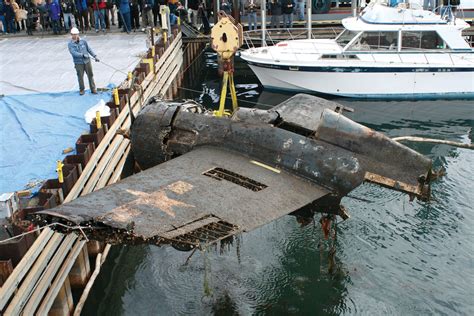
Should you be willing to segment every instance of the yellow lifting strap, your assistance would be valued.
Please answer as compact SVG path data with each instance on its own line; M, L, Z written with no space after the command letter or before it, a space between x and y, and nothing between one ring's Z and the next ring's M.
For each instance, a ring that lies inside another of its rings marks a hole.
M214 112L214 116L221 117L225 115L230 117L231 113L231 112L225 110L226 97L227 93L227 87L229 84L229 89L231 94L232 106L234 112L236 110L238 106L237 101L237 97L233 78L233 74L232 72L224 71L223 76L223 82L220 99L219 110Z
M225 106L228 84L232 102L233 112L238 108L237 98L233 75L234 70L233 61L234 56L243 43L243 27L231 17L221 11L218 15L219 18L218 23L215 24L211 31L211 47L221 57L224 64L223 81L219 107L219 110L214 112L214 115L219 117L231 115L230 112L225 110Z
M59 160L57 162L57 166L56 171L58 175L58 179L59 183L63 183L64 181L63 172L63 168L64 164Z

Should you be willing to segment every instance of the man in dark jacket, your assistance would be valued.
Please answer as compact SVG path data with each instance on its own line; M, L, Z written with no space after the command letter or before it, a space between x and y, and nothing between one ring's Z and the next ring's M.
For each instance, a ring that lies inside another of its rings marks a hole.
M131 24L131 30L132 28L134 32L138 29L140 29L140 25L139 18L140 13L139 0L131 0L130 4Z
M0 20L2 24L3 32L4 34L7 33L7 26L5 16L5 5L3 0L0 0Z
M37 29L36 28L39 16L39 12L35 4L34 4L30 2L27 6L27 18L26 22L27 32L28 35L33 35L33 31Z
M60 34L61 30L60 19L60 13L61 13L59 4L56 1L52 0L47 0L47 4L49 15L52 25L53 33L56 35Z
M245 10L247 11L248 15L248 20L249 30L256 30L257 28L257 12L260 8L259 1L261 0L247 0L245 4Z
M280 0L271 0L270 4L269 4L271 16L271 28L280 28L281 18L281 13L282 13Z
M293 22L293 13L295 5L295 4L294 0L282 0L282 6L283 20L283 24L285 28L292 28Z
M8 0L6 0L4 4L5 17L6 23L6 28L8 33L12 33L15 34L16 32L15 18L15 14L12 6L10 1Z
M77 15L77 20L79 20L79 23L81 31L84 32L89 29L88 11L87 2L86 0L75 0L75 4Z
M198 13L200 0L188 0L188 9L190 9L191 13L191 18L192 24L197 30L198 26ZM221 8L222 10L222 5ZM219 0L215 0L217 1Z
M80 39L79 34L79 30L74 27L71 30L71 35L72 39L68 44L69 51L73 58L78 79L80 91L78 92L83 96L85 88L83 78L85 71L89 81L89 83L92 95L97 93L95 84L93 74L90 58L91 56L96 62L100 62L96 55L89 46L85 40Z
M64 26L67 33L75 23L74 15L76 14L75 5L73 0L62 0L61 4L62 14L63 12Z

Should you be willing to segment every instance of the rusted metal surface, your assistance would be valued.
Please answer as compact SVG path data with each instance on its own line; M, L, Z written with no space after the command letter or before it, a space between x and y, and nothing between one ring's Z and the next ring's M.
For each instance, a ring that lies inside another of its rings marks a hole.
M229 224L228 233L219 234L218 239L242 231L248 231L291 212L310 203L329 192L308 181L303 180L285 172L276 173L251 163L250 159L236 152L212 147L202 147L179 157L127 178L120 182L82 197L56 208L41 213L76 224L99 223L115 230L115 235L108 230L94 232L105 236L93 236L110 242L125 241L119 235L127 234L136 242L147 242L159 244L173 242L180 235L184 235L210 224L205 218L214 218L213 223ZM217 180L203 174L216 167L227 169L266 185L265 189L257 192L227 180ZM291 187L291 195L287 192ZM212 241L217 238L208 238Z
M120 182L52 210L41 212L43 219L101 226L93 233L95 239L104 239L109 242L145 242L157 244L170 243L179 248L220 240L241 231L248 231L297 210L338 214L345 218L349 215L339 203L341 198L366 180L425 199L429 196L431 161L380 133L354 122L340 114L342 107L337 103L306 95L298 95L267 111L243 109L236 112L232 118L216 118L194 103L183 104L179 103L153 102L138 115L131 131L131 140L134 156L143 171Z

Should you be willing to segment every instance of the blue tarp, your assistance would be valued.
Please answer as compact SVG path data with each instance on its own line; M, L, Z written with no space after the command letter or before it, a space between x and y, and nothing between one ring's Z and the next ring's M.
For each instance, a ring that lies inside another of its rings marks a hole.
M84 119L84 113L102 99L107 102L111 96L110 92L103 92L93 96L88 90L84 96L80 96L77 91L72 92L48 93L4 96L0 98L0 193L22 190L28 182L57 177L55 170L57 160L62 160L66 155L62 154L63 150L69 147L75 148L75 142L81 134L89 131L89 126Z

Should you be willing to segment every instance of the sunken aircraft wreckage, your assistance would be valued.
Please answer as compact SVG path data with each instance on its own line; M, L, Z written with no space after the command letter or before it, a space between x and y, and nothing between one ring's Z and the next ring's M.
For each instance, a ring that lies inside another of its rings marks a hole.
M344 107L337 103L312 96L299 94L268 110L239 108L229 117L217 117L195 102L174 103L152 100L137 116L131 129L131 141L134 158L142 171L107 187L50 210L40 212L37 219L43 223L60 222L71 227L84 226L91 228L83 230L90 238L111 243L147 243L159 245L169 244L180 250L188 250L229 238L239 233L249 231L295 211L331 213L347 218L347 213L340 204L341 198L366 181L408 193L413 198L428 199L430 194L431 161L422 155L376 131L357 123L342 115Z

